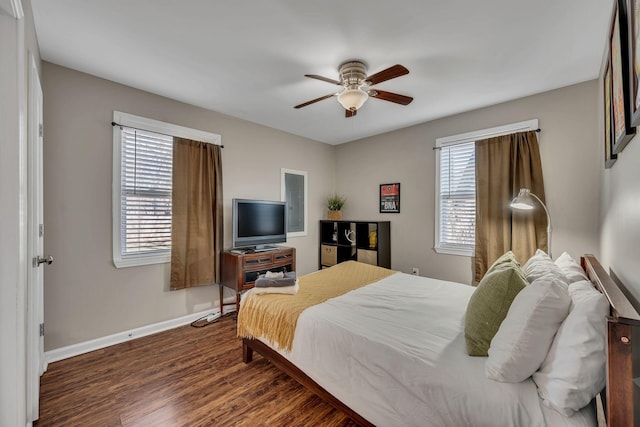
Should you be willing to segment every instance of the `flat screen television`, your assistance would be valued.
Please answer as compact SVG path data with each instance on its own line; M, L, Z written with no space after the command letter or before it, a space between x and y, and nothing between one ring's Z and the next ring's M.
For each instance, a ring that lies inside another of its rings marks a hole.
M245 248L249 247L255 251L274 249L269 244L286 242L287 233L286 202L277 201L242 199L233 199L232 218L232 225L233 229L232 240L232 244L234 248Z

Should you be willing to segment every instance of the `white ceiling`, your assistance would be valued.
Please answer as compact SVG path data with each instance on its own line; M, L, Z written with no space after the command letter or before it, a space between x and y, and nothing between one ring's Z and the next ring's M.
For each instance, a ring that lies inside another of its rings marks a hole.
M395 0L330 0L316 1L292 0L32 0L42 59L157 94L326 143L338 144L493 104L597 78L606 42L613 0ZM415 97L408 107L370 98L354 118L347 118L334 97L297 110L292 106L336 91L337 87L322 81L306 78L303 74L317 74L338 80L337 66L348 59L361 59L369 64L369 75L398 63L410 69L410 74L378 84L375 88Z

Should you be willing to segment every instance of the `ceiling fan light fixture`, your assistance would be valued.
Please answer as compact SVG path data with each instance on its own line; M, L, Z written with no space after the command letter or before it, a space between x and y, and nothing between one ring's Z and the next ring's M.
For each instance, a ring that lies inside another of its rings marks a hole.
M341 87L341 92L333 93L293 106L298 109L335 96L340 105L344 108L346 118L354 117L357 110L361 108L369 97L402 105L407 105L412 102L413 98L395 93L372 89L371 86L408 74L409 70L399 64L394 65L372 75L367 76L367 65L359 60L351 60L341 64L339 68L339 81L318 75L310 74L305 74L305 77L311 78L333 84Z
M342 105L344 109L351 111L355 111L362 107L363 104L365 103L369 96L367 93L359 89L346 89L340 93L337 98L338 102Z

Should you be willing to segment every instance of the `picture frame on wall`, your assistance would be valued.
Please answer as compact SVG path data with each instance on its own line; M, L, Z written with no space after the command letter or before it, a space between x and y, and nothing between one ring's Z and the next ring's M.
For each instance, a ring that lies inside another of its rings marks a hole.
M628 69L629 64L627 24L628 25L626 0L616 0L609 40L612 86L612 127L613 131L612 150L613 155L620 153L635 134L635 128L631 126L631 110L630 105L631 101L630 94L631 94Z
M400 213L400 183L392 183L390 184L381 184L380 187L379 198L380 196L379 213Z
M611 168L617 159L617 155L612 152L613 131L612 124L612 88L611 65L611 61L608 60L605 68L603 80L604 117L604 162L605 168Z
M631 119L631 126L635 127L640 125L640 0L624 0L627 26L628 65L629 97L630 101L629 104Z

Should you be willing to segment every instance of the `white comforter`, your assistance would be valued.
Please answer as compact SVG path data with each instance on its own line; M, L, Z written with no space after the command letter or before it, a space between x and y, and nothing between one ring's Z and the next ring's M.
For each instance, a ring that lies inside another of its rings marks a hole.
M291 353L282 354L332 394L375 425L380 426L555 426L592 426L596 424L593 410L589 407L569 418L542 406L532 379L516 384L504 384L487 379L484 372L485 358L468 356L465 350L463 324L466 305L475 288L460 284L398 273L385 279L307 309L299 317Z

